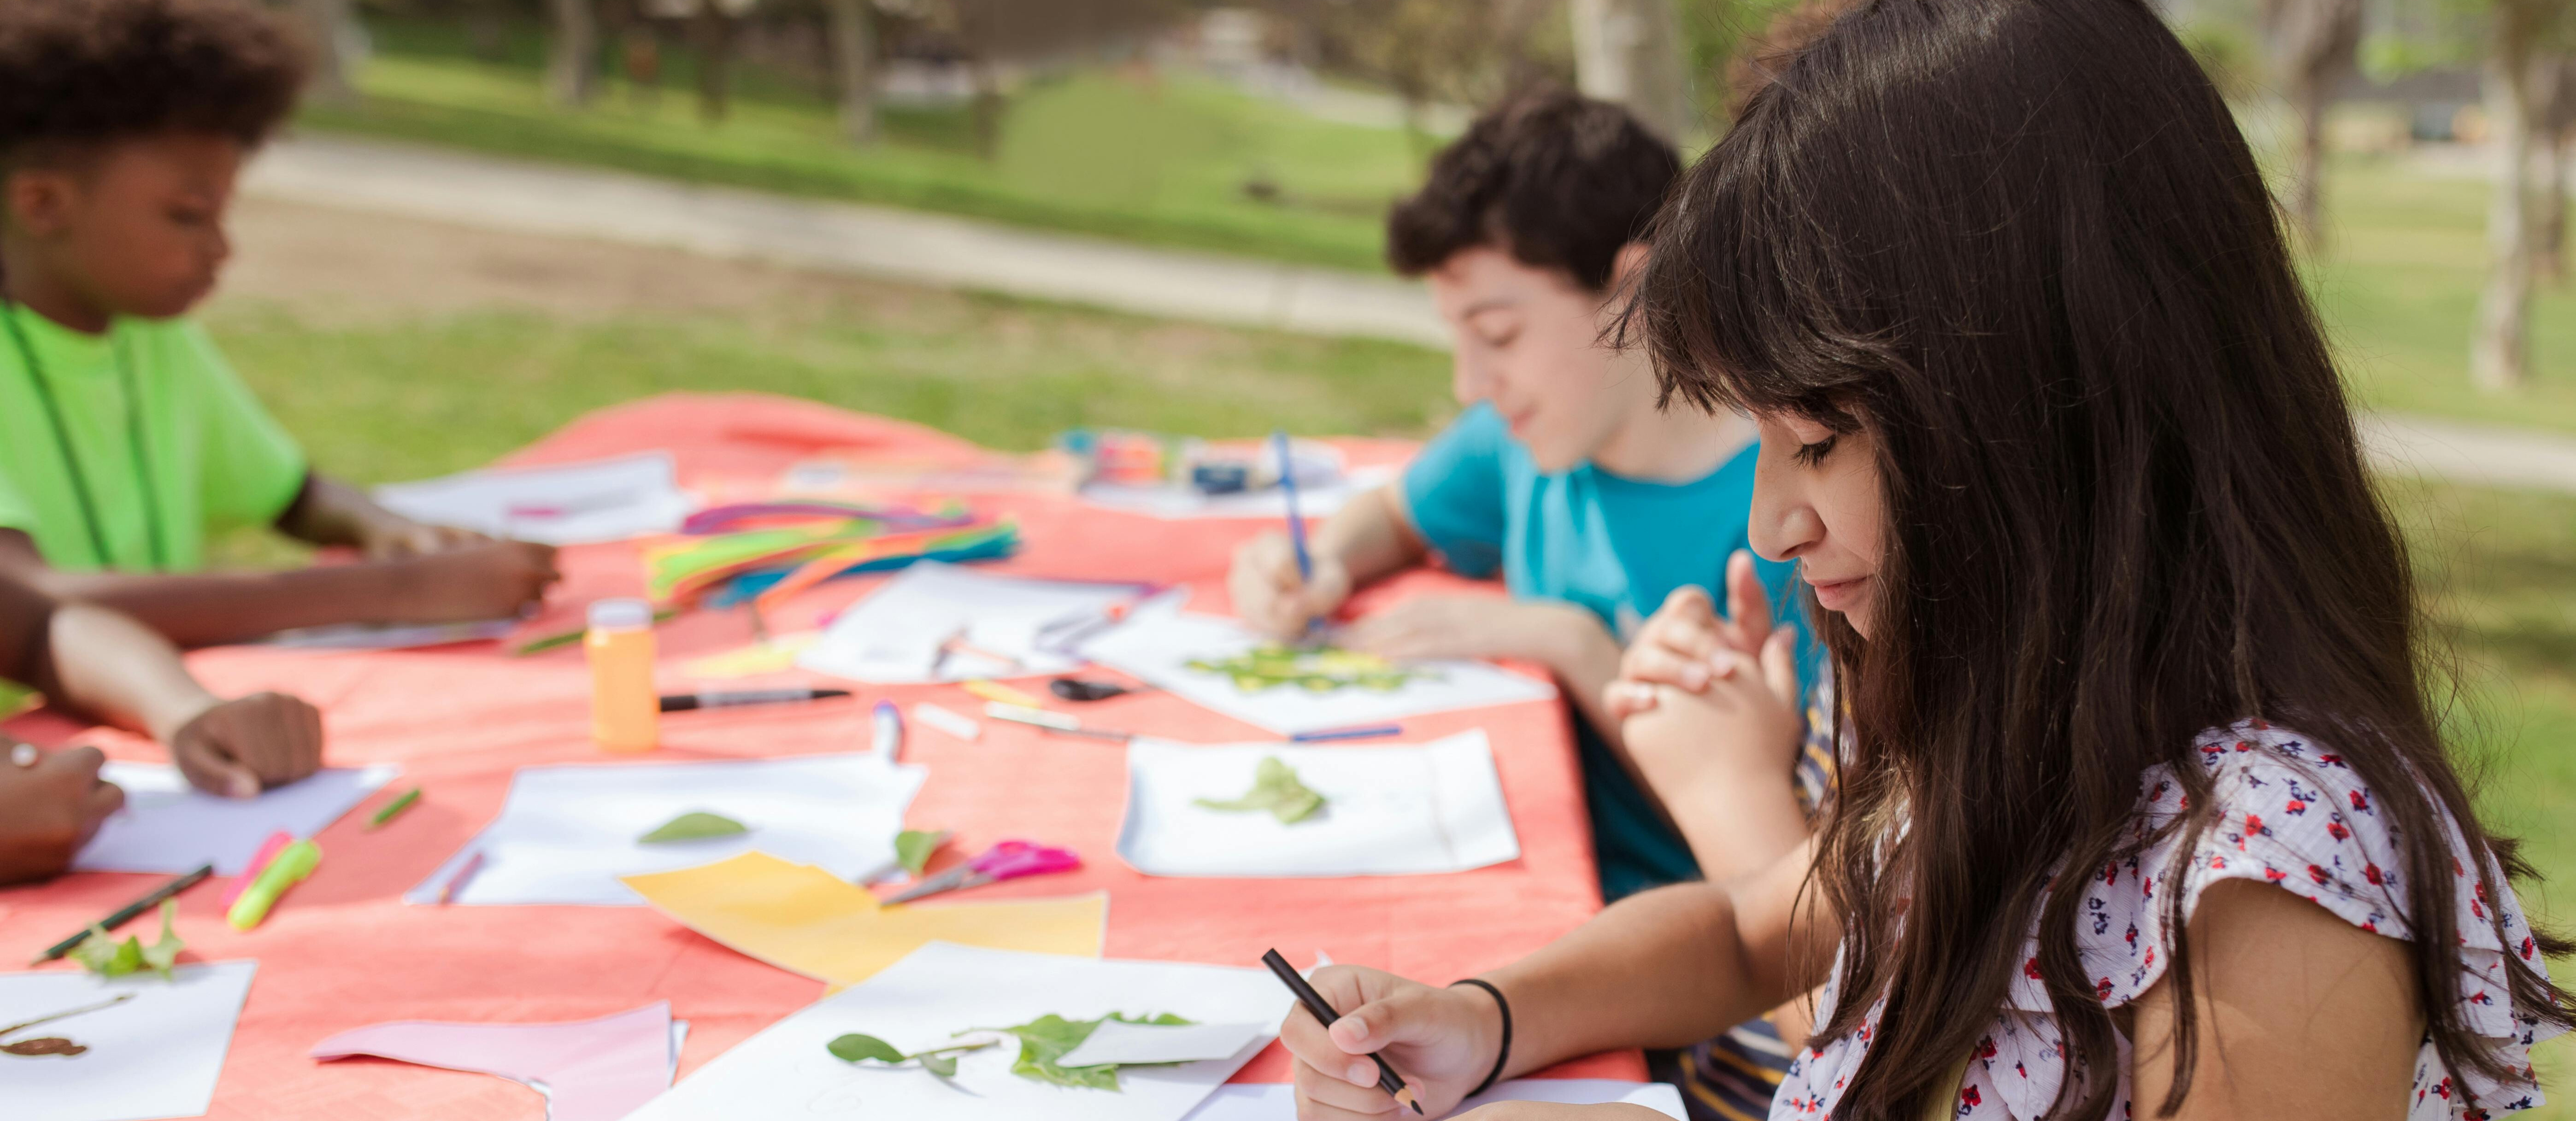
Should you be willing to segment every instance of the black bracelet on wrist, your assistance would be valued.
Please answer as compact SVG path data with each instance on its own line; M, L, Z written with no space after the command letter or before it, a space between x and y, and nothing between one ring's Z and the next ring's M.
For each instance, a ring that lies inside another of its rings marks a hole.
M1513 1034L1512 1012L1508 1001L1496 986L1482 979L1470 978L1454 982L1451 987L1462 985L1474 986L1488 993L1498 1005L1501 1022L1500 1044L1494 1065L1484 1079L1465 1096L1471 1098L1486 1092L1500 1080L1510 1057Z

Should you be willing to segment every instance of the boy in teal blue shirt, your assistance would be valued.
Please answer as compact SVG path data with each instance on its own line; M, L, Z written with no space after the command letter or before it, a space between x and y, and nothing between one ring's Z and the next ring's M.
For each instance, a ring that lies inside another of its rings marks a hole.
M1523 99L1489 113L1434 163L1427 185L1390 215L1390 258L1400 273L1424 276L1456 339L1454 393L1469 409L1423 451L1398 484L1357 498L1314 533L1311 579L1302 578L1283 534L1256 539L1237 555L1229 585L1237 613L1253 626L1286 638L1339 609L1355 587L1437 558L1464 576L1500 575L1512 597L1416 597L1351 625L1343 642L1388 657L1482 657L1544 664L1571 697L1602 888L1607 898L1702 875L1722 879L1780 856L1700 839L1688 825L1729 820L1731 804L1670 805L1652 793L1653 760L1632 758L1602 703L1630 632L1680 589L1698 587L1740 605L1788 601L1789 567L1731 559L1745 549L1756 445L1749 421L1662 409L1645 355L1604 343L1618 316L1622 283L1644 260L1644 231L1680 167L1675 151L1615 106L1552 92ZM1790 760L1772 748L1777 727L1747 727L1716 742L1659 748L1742 755L1746 774L1790 782Z

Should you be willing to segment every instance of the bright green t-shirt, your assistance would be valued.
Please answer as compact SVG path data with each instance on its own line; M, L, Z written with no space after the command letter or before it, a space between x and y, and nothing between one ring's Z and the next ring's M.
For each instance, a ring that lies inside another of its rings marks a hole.
M0 306L18 330L0 322L0 528L25 530L56 569L184 572L203 568L208 537L236 526L272 524L299 495L309 469L302 451L235 375L203 330L189 320L116 319L105 336L78 333L13 303ZM66 466L66 441L80 480Z

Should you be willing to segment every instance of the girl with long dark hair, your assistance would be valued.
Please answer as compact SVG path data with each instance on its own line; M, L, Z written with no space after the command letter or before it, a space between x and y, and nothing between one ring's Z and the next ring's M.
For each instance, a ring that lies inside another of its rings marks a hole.
M1752 413L1764 437L1749 535L1765 555L1798 562L1840 687L1843 785L1811 844L1769 871L1732 884L1685 884L1634 897L1533 956L1446 990L1359 967L1322 970L1316 984L1346 1015L1328 1030L1295 1013L1285 1023L1304 1119L1379 1116L1396 1110L1364 1054L1384 1054L1437 1113L1483 1083L1605 1048L1685 1045L1821 984L1814 1034L1772 1107L1773 1118L2485 1117L2539 1101L2527 1049L2571 1022L2542 958L2565 947L2527 924L2508 881L2530 872L2477 818L2440 735L2435 670L2400 539L2365 475L2350 410L2249 149L2215 89L2143 0L1876 0L1855 5L1788 61L1665 207L1627 322L1674 399ZM1621 706L1693 703L1661 680L1670 628L1632 654Z

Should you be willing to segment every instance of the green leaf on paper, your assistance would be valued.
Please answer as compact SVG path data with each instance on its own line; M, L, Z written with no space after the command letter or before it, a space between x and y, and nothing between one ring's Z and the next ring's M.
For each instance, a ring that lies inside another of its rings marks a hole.
M1281 824L1293 824L1311 816L1326 804L1324 796L1305 786L1293 770L1281 758L1265 757L1257 767L1255 783L1242 797L1229 800L1202 798L1193 800L1197 806L1224 812L1270 812Z
M848 1062L872 1060L893 1064L904 1062L908 1057L897 1048L874 1036L853 1033L839 1036L826 1045L831 1054Z
M994 1040L928 1050L908 1055L884 1040L870 1035L852 1033L836 1037L827 1044L827 1050L836 1057L848 1062L876 1061L894 1067L907 1062L917 1062L926 1072L943 1079L954 1077L958 1054L995 1046Z
M119 942L100 925L92 924L89 937L72 950L70 956L86 969L103 977L122 977L147 969L166 980L172 979L172 967L185 946L174 931L175 900L165 900L161 906L162 928L157 941L147 949L138 936L131 936Z
M640 837L638 843L651 844L681 842L736 835L748 832L747 827L738 821L717 814L700 811L692 811L678 816Z
M1074 1022L1052 1013L1025 1024L988 1030L1019 1037L1022 1048L1011 1069L1014 1074L1031 1080L1065 1086L1119 1091L1118 1064L1076 1067L1062 1067L1057 1061L1078 1047L1104 1022L1113 1019L1128 1023L1183 1027L1193 1022L1169 1012L1150 1017L1132 1017L1118 1012L1105 1017ZM1166 1065L1162 1064L1122 1064L1127 1065Z
M1376 692L1391 692L1416 679L1438 680L1440 675L1434 671L1401 665L1375 655L1331 647L1308 647L1266 644L1225 659L1192 659L1184 664L1191 670L1227 677L1240 692L1260 692L1291 684L1313 693L1326 693L1354 687Z
M920 876L931 858L953 835L952 831L904 830L897 837L895 847L898 861L907 873L916 877Z

